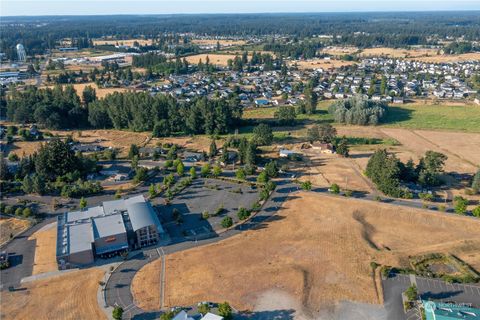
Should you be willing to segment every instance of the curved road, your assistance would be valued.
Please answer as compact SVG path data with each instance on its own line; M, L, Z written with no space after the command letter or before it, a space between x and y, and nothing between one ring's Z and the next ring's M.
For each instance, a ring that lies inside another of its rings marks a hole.
M161 256L155 248L147 248L123 263L112 273L110 278L105 287L105 294L107 305L112 306L121 306L124 310L124 317L128 319L153 319L157 318L161 312L148 313L135 305L130 286L135 275L135 273L148 263L155 260ZM208 244L217 242L233 236L243 231L251 229L262 225L272 218L285 200L287 200L291 193L299 190L298 185L284 181L279 181L278 186L264 205L261 211L246 222L222 233L215 237L202 240L177 242L169 245L162 248L165 254L169 254Z

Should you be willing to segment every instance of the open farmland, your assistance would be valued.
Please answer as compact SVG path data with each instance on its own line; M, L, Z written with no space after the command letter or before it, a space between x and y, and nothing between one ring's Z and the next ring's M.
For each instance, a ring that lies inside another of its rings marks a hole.
M218 243L172 254L166 258L166 284L165 301L168 306L188 305L201 301L229 301L236 307L242 309L255 309L267 299L273 306L272 310L282 310L283 304L274 302L272 290L294 298L302 307L304 313L311 315L337 302L346 300L378 304L382 303L381 294L377 292L370 262L399 266L405 266L409 255L437 252L451 252L476 268L480 268L480 221L470 218L415 209L398 208L390 205L328 196L311 193L297 193L278 213L276 219L259 229L248 231ZM158 274L160 259L140 270L133 282L133 291L137 302L144 309L157 309L159 299Z
M55 271L58 269L56 259L56 236L57 234L56 223L52 223L35 232L32 236L29 237L29 240L36 240L35 254L33 270L32 275L48 272Z
M474 53L457 54L447 55L436 55L420 57L413 57L409 59L411 60L420 61L430 63L450 63L468 61L476 61L480 60L480 53L476 52L472 52Z
M434 49L427 49L423 48L413 49L399 49L383 47L379 47L377 48L368 48L361 51L360 56L366 57L379 56L386 56L392 58L405 58L412 57L416 58L419 57L423 57L436 56L438 50Z
M36 319L42 320L53 319L104 319L106 318L102 311L98 306L97 297L98 282L102 279L104 273L101 269L91 268L92 269L71 272L61 275L27 283L22 286L25 290L20 290L13 292L3 291L1 302L1 318L5 320Z
M228 65L228 60L230 59L234 60L235 56L234 54L196 54L198 55L194 55L185 57L185 58L189 63L194 64L198 64L200 60L204 63L206 62L206 59L208 55L208 57L210 61L210 64L216 65L224 67Z
M395 105L390 105L384 124L385 126L415 129L435 129L474 132L480 132L480 106L462 104L464 105L446 104L441 104L437 105L418 103L410 103L399 106Z

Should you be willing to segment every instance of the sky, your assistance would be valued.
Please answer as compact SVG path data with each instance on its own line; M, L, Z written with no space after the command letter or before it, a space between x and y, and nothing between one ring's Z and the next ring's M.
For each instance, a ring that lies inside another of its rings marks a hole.
M55 15L99 15L122 14L163 14L182 13L186 14L193 13L254 13L277 12L357 12L388 11L417 11L480 10L480 0L296 0L204 0L89 0L85 1L77 0L0 0L0 16L18 16Z

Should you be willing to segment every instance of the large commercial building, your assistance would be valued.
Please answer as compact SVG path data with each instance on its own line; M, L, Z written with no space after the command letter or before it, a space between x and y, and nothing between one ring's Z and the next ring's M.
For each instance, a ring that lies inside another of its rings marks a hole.
M93 207L85 210L64 213L57 218L57 260L60 270L93 263L96 257L106 258L126 251L154 244L167 236L162 227L153 207L141 196L104 202L102 206Z

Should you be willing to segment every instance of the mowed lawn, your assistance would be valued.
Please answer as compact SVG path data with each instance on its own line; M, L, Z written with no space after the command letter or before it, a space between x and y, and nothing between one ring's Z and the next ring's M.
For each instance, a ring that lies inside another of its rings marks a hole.
M480 132L480 106L470 105L435 105L415 103L400 105L390 105L386 118L383 121L382 126L412 129L432 129L449 130L471 132ZM318 122L333 122L333 117L328 112L328 106L334 101L320 101L317 109L317 113L313 115L298 115L296 119L303 120L308 120ZM261 107L259 108L249 109L244 111L244 118L249 119L273 119L278 107Z
M441 105L406 104L401 106L390 106L386 119L384 121L384 126L414 129L438 129L472 132L480 132L480 106L468 105L463 106Z

